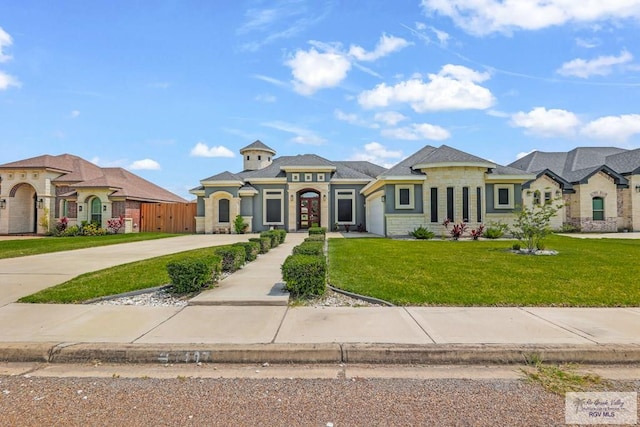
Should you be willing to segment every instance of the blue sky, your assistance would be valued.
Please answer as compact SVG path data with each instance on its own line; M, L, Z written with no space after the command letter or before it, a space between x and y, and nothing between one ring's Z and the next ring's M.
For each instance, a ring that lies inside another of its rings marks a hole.
M563 151L579 146L640 147L640 0L462 0L326 1L322 0L244 1L110 1L106 2L21 0L0 2L0 164L39 155L71 153L105 166L121 166L184 197L202 179L226 170L241 171L243 162L237 151L258 138L282 155L315 153L332 160L368 160L388 167L428 144L435 146L444 144L505 165L530 150Z

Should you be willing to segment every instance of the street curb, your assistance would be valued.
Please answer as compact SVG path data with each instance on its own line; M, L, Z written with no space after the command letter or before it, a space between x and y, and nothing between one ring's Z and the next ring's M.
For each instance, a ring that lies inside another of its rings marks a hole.
M84 363L94 362L111 363L169 363L173 364L192 363L300 363L356 363L379 364L454 364L477 365L500 364L522 364L536 362L555 363L610 364L640 364L640 344L570 345L460 344L429 344L425 345L340 343L296 344L186 344L61 343L17 343L0 343L0 362Z

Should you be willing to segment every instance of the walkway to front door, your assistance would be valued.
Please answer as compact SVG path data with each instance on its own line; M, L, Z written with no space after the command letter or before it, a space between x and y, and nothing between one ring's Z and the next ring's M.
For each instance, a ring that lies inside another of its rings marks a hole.
M299 199L298 216L298 229L307 229L313 226L319 226L320 222L320 194L314 191L306 191L306 192L299 194L298 201Z

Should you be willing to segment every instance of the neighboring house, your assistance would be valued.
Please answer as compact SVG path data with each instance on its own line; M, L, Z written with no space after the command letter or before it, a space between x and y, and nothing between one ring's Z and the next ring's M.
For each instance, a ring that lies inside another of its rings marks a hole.
M141 204L162 202L177 203L184 203L186 200L122 168L102 168L75 155L64 154L56 156L45 155L0 165L0 234L46 233L53 226L61 217L69 218L69 225L78 224L83 221L95 222L106 228L108 219L117 218L121 215L126 218L125 232L139 232Z
M510 221L517 206L521 204L523 184L535 179L535 175L516 169L500 165L443 145L439 148L427 146L388 170L366 161L331 161L312 154L275 157L276 151L257 140L239 151L243 155L244 171L236 173L225 171L200 181L201 185L189 191L197 197L196 232L212 233L230 229L236 216L240 214L249 225L249 231L259 231L271 228L282 228L292 231L304 230L314 225L340 230L361 228L382 236L395 236L406 235L418 226L424 225L437 232L444 232L443 223L447 218L454 222L465 221L472 227L491 221Z
M535 175L536 179L525 185L525 201L530 204L539 203L561 197L564 207L555 218L553 225L558 228L564 224L569 224L585 232L612 232L624 230L640 230L640 149L628 150L612 147L579 147L567 152L545 152L535 151L509 165Z

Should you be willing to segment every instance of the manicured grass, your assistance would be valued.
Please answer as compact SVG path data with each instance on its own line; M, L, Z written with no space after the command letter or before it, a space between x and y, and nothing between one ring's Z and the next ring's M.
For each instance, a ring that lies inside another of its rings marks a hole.
M545 240L546 248L560 251L556 256L517 255L508 251L514 241L425 241L378 239L329 239L329 281L333 286L353 292L378 298L402 305L503 306L640 306L640 242L628 239L578 239L554 235Z
M165 266L171 261L187 259L202 259L206 261L215 256L214 248L203 248L121 265L81 275L69 281L22 298L17 302L30 303L80 303L95 298L139 290L169 284L170 280Z
M119 234L100 236L55 237L49 237L30 239L8 240L0 241L0 259L17 257L78 249L124 243L165 238L179 236L179 234L157 233L145 232L143 233L137 233Z

